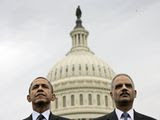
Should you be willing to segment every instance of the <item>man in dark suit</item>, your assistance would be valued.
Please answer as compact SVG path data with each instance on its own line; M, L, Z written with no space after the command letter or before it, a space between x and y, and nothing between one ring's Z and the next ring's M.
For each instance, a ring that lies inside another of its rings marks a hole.
M63 117L57 116L51 113L53 112L50 111L50 107L51 101L54 101L56 97L55 96L52 85L45 77L39 77L35 79L34 79L31 84L29 88L29 95L27 95L27 100L30 102L32 102L32 106L33 110L32 114L27 118L23 120L70 120L68 119Z
M134 110L133 107L134 98L136 98L137 90L136 92L135 87L133 81L129 75L125 74L117 74L113 79L111 85L111 90L110 94L112 98L115 103L116 109L115 107L114 111L106 115L102 116L98 118L93 119L95 120L157 120L155 119L150 117L139 113Z

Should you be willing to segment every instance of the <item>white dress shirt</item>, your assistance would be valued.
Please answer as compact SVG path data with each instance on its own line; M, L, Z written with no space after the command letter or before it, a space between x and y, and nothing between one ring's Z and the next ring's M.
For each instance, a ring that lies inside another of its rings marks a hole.
M118 120L124 120L124 118L121 118L121 117L124 112L116 108L115 111L118 118ZM134 120L134 113L133 109L131 109L128 111L126 112L131 116L127 118L129 119L127 120Z
M40 113L45 117L44 120L49 120L50 110L48 110L46 111L42 113ZM35 111L33 111L32 116L33 120L34 120L38 119L36 118L41 114L39 113Z

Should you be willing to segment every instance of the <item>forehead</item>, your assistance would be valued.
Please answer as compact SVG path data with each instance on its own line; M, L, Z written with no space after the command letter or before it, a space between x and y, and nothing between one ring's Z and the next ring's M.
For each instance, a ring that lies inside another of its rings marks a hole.
M34 80L33 79L32 86L36 85L43 84L49 85L48 80L47 80L43 78L39 78Z
M130 83L128 84L133 84L131 80L129 80L131 79L126 76L118 76L118 77L114 79L113 84L114 85L121 84Z

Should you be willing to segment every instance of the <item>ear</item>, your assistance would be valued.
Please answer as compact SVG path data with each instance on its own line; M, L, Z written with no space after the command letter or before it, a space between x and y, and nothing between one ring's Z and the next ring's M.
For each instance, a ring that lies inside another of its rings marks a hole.
M137 91L135 90L134 90L135 95L134 96L135 99L137 95Z
M28 102L31 102L31 98L30 95L27 95L27 98Z
M110 92L110 96L113 97L113 94L111 90Z
M53 92L52 95L51 101L54 101L56 98L55 94Z

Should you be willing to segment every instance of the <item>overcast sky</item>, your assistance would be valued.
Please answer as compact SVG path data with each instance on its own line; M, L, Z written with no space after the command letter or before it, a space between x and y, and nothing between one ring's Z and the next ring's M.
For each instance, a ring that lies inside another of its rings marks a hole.
M111 66L112 69L117 73L128 73L134 80L138 94L134 104L134 107L137 111L154 117L160 120L160 102L158 102L160 99L160 51L160 1L158 0L0 0L0 80L1 78L0 87L0 92L1 96L0 103L1 108L0 111L0 120L19 120L29 116L32 111L31 104L27 102L26 97L28 93L28 88L31 81L38 76L46 76L55 63L61 60L70 49L71 47L71 39L69 34L74 27L76 18L75 15L75 11L78 5L80 5L82 12L82 17L83 25L89 32L88 45L93 52Z

